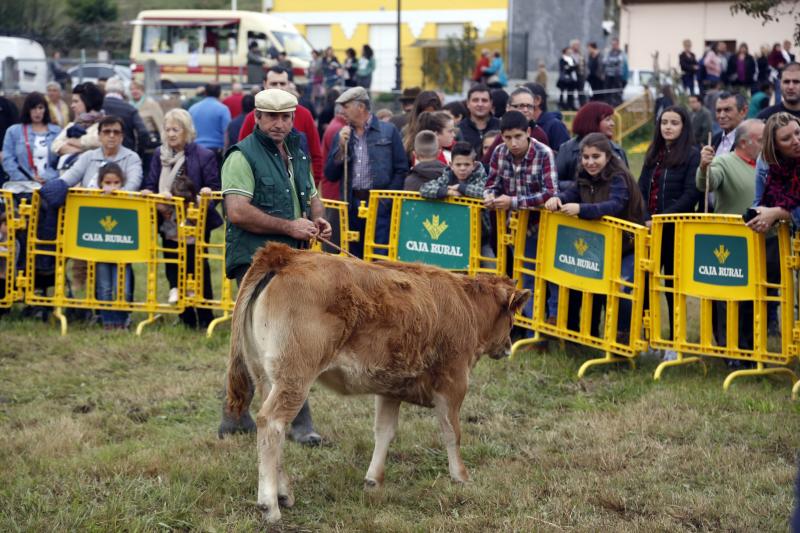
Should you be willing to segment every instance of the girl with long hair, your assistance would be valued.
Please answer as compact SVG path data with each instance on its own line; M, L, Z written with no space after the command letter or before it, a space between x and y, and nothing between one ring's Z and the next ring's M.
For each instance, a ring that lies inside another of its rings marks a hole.
M611 216L639 224L644 224L645 208L641 193L627 166L617 157L610 140L602 133L596 132L585 135L580 145L580 160L575 185L551 198L545 204L546 209L589 220L595 220L605 216ZM618 329L621 333L619 342L628 343L632 302L627 299L619 299ZM632 240L625 240L622 249L621 277L627 281L632 281L634 269L634 249ZM568 327L577 331L579 324L580 293L571 291L570 298ZM592 318L592 335L598 335L602 307L605 303L605 297L595 296L593 300Z
M685 108L678 106L670 106L663 111L659 117L652 142L647 152L639 181L639 185L646 208L648 221L653 214L693 213L702 196L695 183L696 172L700 161L700 153L694 141L689 115ZM674 272L674 226L666 225L663 230L661 251L661 266L666 276L671 276ZM674 301L672 293L666 293L669 322L669 337L673 334L673 315ZM669 349L664 355L664 359L674 359L677 355ZM665 280L665 285L669 287L673 285L672 280Z
M402 131L404 147L410 161L413 150L414 142L417 133L423 129L419 127L419 118L422 113L426 111L430 112L442 110L442 102L436 92L432 91L421 91L415 99L412 110L409 116L409 121Z

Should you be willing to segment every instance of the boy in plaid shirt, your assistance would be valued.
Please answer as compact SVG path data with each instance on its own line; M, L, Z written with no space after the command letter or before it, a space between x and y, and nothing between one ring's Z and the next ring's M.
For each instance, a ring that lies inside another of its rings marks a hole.
M500 127L503 143L497 147L491 157L489 173L484 192L484 204L487 208L513 210L526 209L531 210L543 206L546 201L558 193L558 181L554 154L548 146L537 141L528 135L528 121L523 114L517 111L509 111L502 118ZM538 235L538 213L531 213L527 230L525 253L526 258L535 258ZM557 308L557 293L551 290L551 296L548 300L549 317L555 317ZM523 287L533 290L533 277L523 276ZM529 317L532 315L532 299L526 303L522 313Z

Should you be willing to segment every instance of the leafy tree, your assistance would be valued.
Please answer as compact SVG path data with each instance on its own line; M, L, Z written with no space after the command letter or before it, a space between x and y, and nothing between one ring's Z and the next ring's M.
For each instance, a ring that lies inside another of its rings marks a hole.
M86 24L93 24L105 22L111 22L117 20L117 6L113 0L67 0L67 14L72 18L75 23Z
M32 38L47 47L56 46L61 42L64 36L65 22L63 1L35 0L1 0L0 5L0 34L5 35Z
M794 33L793 37L796 44L800 44L800 8L798 0L740 0L733 3L730 10L734 14L741 12L749 16L762 21L762 25L771 22L777 22L782 18L791 17L796 21Z

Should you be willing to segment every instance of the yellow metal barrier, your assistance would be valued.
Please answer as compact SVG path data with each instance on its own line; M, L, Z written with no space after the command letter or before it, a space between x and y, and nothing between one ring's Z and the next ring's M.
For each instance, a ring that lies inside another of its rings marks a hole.
M137 334L141 334L143 327L158 318L158 313L180 313L184 308L184 299L172 306L159 298L160 292L166 295L168 289L159 290L159 268L170 263L177 264L180 295L185 293L185 231L178 232L178 249L169 249L178 257L171 259L161 257L165 249L158 245L157 205L164 204L174 209L179 226L183 225L185 217L182 200L166 199L160 196L117 191L110 194L94 189L70 189L65 204L59 211L56 236L54 240L38 239L40 197L37 192L33 195L31 205L23 211L28 220L26 271L18 275L18 283L25 288L25 304L54 307L54 316L60 320L62 335L67 333L67 320L61 311L63 307L147 313L148 318L137 325ZM98 263L109 263L117 266L116 296L112 301L98 300L96 296L96 271ZM143 298L126 301L126 267L129 263L143 268L145 288ZM85 290L82 295L69 289L66 266L70 260L85 261L87 265ZM36 275L53 275L53 295L37 294L35 286ZM37 260L50 261L52 268L37 267Z
M15 282L15 267L17 252L16 232L24 228L24 220L16 215L12 192L0 190L0 210L6 211L4 215L0 215L0 308L8 308L17 300L22 299L22 291L17 289Z
M497 257L484 256L481 251L482 233L482 217L486 210L481 199L462 197L453 197L443 200L431 200L422 198L418 192L385 190L372 190L370 194L369 206L362 204L359 210L359 216L367 219L364 240L364 260L369 261L379 260L428 263L451 270L467 272L471 274L482 273L505 274L506 246L510 241L505 233L506 211L489 211L495 222L498 240ZM388 243L377 243L375 239L379 205L382 201L391 203L391 214Z
M517 341L512 347L512 357L524 346L540 341L539 333L589 346L604 351L604 357L586 361L579 370L578 377L582 377L591 366L616 362L628 362L633 368L636 355L648 345L642 337L642 316L648 252L648 236L646 227L611 217L591 221L540 210L536 258L526 255L527 227L531 211L520 211L514 241L514 277L520 287L523 283L523 276L533 276L534 288L532 316L528 317L519 312L515 318L518 325L537 332L537 336ZM547 284L557 290L558 304L555 320L547 318ZM618 322L621 305L629 308L630 321L627 326ZM603 302L597 298L605 298L602 329L599 316L593 316L593 308ZM627 273L631 280L624 279L622 269L624 251Z
M333 234L331 241L342 249L341 251L330 248L319 241L314 242L312 249L319 251L323 251L334 254L345 255L349 248L350 242L358 241L359 235L357 231L350 231L349 226L348 209L349 203L335 200L323 200L323 204L326 209L326 217L333 227Z
M795 284L788 226L779 224L778 236L780 263L780 282L771 284L767 280L765 238L744 225L740 216L730 215L685 214L654 216L652 228L652 272L650 276L650 343L653 347L677 351L677 359L660 363L653 378L659 380L665 368L703 361L697 356L685 357L686 353L755 362L755 368L735 371L729 374L722 385L726 391L736 377L772 374L784 374L797 381L795 374L786 366L798 352L794 313ZM767 331L767 305L770 301L779 304L781 312L781 343L777 350L769 347ZM726 306L725 342L713 339L712 308L714 302L724 302ZM671 339L663 334L661 325L668 317L661 312L660 299L662 294L674 297L673 311L674 333ZM674 274L662 274L660 270L662 246L670 246L670 235L674 230ZM689 331L693 322L687 303L691 299L699 300L699 332ZM747 337L747 331L752 331L752 347L740 346L740 337ZM741 322L740 317L745 305L752 306L752 320L747 314ZM777 295L769 294L768 289L777 291Z

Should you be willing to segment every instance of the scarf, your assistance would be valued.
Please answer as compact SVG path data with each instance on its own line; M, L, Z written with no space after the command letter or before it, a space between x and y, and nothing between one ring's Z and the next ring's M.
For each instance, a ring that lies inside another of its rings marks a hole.
M662 149L657 156L655 166L653 173L648 201L648 209L651 215L659 213L658 204L658 197L660 193L660 179L663 172L663 164L665 156L665 151Z
M88 129L92 125L96 123L104 117L105 113L101 110L99 111L91 111L83 113L77 116L74 123Z
M184 150L177 152L173 152L168 146L162 146L160 154L160 159L162 167L159 178L158 187L158 194L171 193L173 183L181 171L185 163L185 154Z
M798 174L800 167L797 160L791 160L787 162L769 165L769 168L764 192L761 199L760 205L771 207L780 207L790 212L800 206L800 177Z

